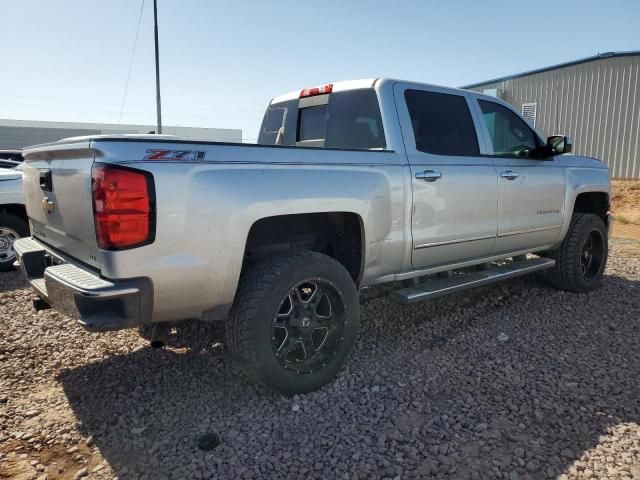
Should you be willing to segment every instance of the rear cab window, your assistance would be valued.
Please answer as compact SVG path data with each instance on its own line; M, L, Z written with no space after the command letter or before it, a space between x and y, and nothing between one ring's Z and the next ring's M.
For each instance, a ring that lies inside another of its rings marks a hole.
M270 105L265 114L258 140L259 145L309 146L342 149L386 149L386 144L383 125L376 93L371 87L366 89L350 90L295 99Z

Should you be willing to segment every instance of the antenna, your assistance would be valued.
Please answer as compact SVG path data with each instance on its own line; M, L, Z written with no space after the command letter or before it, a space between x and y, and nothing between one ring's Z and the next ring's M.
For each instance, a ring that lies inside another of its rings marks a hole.
M154 0L154 24L155 46L155 62L156 84L156 99L157 121L157 133L162 135L161 105L160 86L159 61L159 55L158 32L157 9L157 0Z

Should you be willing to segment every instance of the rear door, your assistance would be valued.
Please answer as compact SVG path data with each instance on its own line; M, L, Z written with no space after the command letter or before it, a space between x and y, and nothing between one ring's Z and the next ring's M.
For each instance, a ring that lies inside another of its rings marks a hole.
M542 141L536 133L515 111L503 104L487 99L477 99L477 106L487 138L487 145L498 173L498 236L493 253L500 254L550 245L558 239L562 228L565 191L565 182L564 171L553 156L542 158L539 154Z
M412 229L413 242L412 263L415 269L444 265L487 256L491 253L495 240L497 228L497 194L496 171L491 158L482 155L485 149L479 127L475 122L470 109L470 99L466 93L419 85L398 83L393 90L399 114L401 128L411 171L413 196Z

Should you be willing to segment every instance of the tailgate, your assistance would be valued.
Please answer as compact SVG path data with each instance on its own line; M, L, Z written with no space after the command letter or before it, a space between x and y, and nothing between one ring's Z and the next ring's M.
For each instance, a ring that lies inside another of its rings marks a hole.
M90 138L80 140L70 140L25 149L24 188L26 207L33 236L63 253L95 267L99 267L97 255L98 249L95 232L91 188L91 171L94 160L94 152L90 147Z

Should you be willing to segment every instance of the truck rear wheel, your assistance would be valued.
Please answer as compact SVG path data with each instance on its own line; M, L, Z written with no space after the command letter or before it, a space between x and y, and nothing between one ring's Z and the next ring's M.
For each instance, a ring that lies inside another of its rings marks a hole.
M600 286L605 268L608 254L608 247L607 230L601 218L594 214L582 213L574 213L568 231L559 248L549 253L549 257L556 260L556 265L549 273L549 278L553 286L560 289L579 293L590 291Z
M29 235L29 230L27 222L23 219L15 215L0 212L0 272L10 271L13 267L16 257L13 247L13 243L18 239Z
M345 364L356 340L359 326L359 310L358 293L352 278L344 267L331 257L313 251L298 250L275 254L250 267L243 273L226 329L226 344L248 375L286 396L315 390L330 382Z

